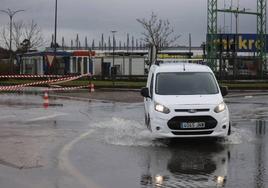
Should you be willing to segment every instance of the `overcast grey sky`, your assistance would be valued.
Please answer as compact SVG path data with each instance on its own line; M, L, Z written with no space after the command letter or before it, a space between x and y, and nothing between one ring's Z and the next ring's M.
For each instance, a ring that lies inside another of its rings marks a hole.
M126 40L126 33L129 33L137 38L141 37L142 28L136 20L138 18L149 17L152 11L156 12L162 19L169 19L174 28L175 32L183 36L177 41L181 45L187 45L189 32L192 34L192 40L194 45L200 45L202 41L205 41L207 16L207 0L58 0L58 33L59 37L65 36L67 43L70 39L74 39L77 33L79 33L81 41L84 41L84 37L87 36L89 40L95 39L97 44L101 37L101 33L104 33L107 38L111 30L118 30L116 37L122 40ZM33 19L39 24L47 40L50 40L52 34L54 29L54 10L55 0L0 0L0 9L25 9L26 11L15 16L15 21L22 20L29 23ZM256 17L252 16L241 16L239 25L241 33L251 33L256 31ZM256 9L256 0L240 0L240 8L249 8L254 12ZM8 17L0 12L0 22L1 26L8 24ZM226 30L230 31L230 15L226 14ZM219 17L219 23L223 24L223 13ZM223 8L224 0L219 0L219 6ZM230 5L231 0L226 0L227 7ZM236 6L238 0L233 0Z

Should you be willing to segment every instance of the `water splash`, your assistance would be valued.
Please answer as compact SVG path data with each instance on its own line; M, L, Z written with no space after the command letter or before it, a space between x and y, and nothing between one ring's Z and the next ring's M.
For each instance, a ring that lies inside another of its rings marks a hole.
M103 122L95 123L97 124L93 125L103 133L99 135L103 135L102 140L106 143L114 145L123 146L142 146L146 147L151 146L159 147L161 146L165 146L165 144L159 141L156 141L156 139L151 133L145 126L143 123L134 120L130 120L126 119L113 117L112 119Z
M109 144L121 146L139 146L150 147L148 146L157 147L166 147L168 144L163 140L159 139L150 132L146 127L143 122L121 118L115 117L110 118L102 122L95 123L92 127L100 131L97 135L102 135L100 139L106 143ZM222 140L218 140L220 144L232 145L236 145L240 144L244 142L250 142L254 141L254 136L251 130L242 128L232 127L232 131L231 135Z
M254 141L254 137L252 132L246 129L239 128L233 127L232 128L232 132L230 136L226 137L226 139L224 139L224 144L226 144L235 145L240 144L244 142L250 142Z

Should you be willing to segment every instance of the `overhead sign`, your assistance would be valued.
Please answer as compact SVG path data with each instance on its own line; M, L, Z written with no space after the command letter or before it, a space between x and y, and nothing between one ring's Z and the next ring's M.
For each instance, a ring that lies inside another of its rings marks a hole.
M236 42L238 44L237 47L238 47L237 52L257 52L260 47L261 43L258 38L257 36L259 35L255 34L237 34L239 35L233 34L218 34L213 38L215 38L213 42L214 42L217 44L222 44L222 49L223 51L227 51L228 49L231 51ZM266 52L268 48L268 35L266 35ZM207 41L211 41L212 35L207 35Z

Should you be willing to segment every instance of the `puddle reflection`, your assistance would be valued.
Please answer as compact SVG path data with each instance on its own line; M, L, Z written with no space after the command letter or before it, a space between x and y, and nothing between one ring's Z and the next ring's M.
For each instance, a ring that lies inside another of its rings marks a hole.
M146 157L146 168L141 177L140 183L143 188L150 187L166 187L170 188L181 187L224 187L226 183L228 164L231 155L228 146L220 144L214 141L194 140L179 141L173 140L170 144L168 148L148 151Z
M261 136L266 135L266 121L264 120L257 120L256 123L256 135Z
M266 165L265 167L266 161L266 121L264 120L257 120L255 130L256 128L256 135L258 139L260 142L255 147L255 151L256 167L256 171L254 181L255 179L255 185L259 188L264 188L265 186L265 178L267 174L266 173Z

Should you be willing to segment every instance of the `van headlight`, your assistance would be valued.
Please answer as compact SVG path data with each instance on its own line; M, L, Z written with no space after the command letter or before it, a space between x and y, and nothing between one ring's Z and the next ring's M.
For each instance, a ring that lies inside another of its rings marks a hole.
M159 175L155 176L155 184L158 186L162 186L164 181L164 177Z
M217 106L215 107L214 112L219 113L225 111L226 107L226 104L223 102L221 103Z
M170 111L168 108L161 104L157 103L155 103L155 109L158 113L159 112L167 114L171 112Z

